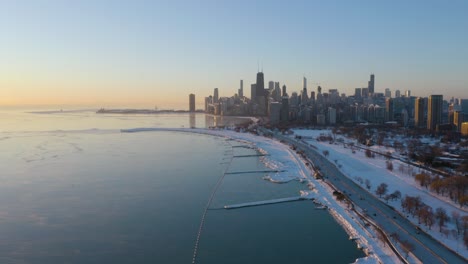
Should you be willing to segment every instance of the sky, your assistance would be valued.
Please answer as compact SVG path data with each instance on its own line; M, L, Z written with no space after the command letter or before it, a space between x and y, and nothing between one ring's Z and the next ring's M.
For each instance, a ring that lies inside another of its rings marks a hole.
M300 90L303 76L308 79L309 89L315 89L319 83L324 90L337 89L342 93L353 94L356 87L366 87L370 74L375 73L375 92L382 92L386 89L407 91L416 96L443 94L445 98L468 98L468 1L418 1L301 1L297 0L281 1L270 0L258 1L239 0L235 1L178 1L130 1L108 0L90 1L0 0L0 106L29 105L71 106L162 108L188 109L188 94L196 94L198 108L202 107L204 97L212 94L215 87L219 88L221 96L232 96L239 87L239 80L244 79L244 94L250 95L250 84L254 83L259 64L265 75L265 81L276 81L286 85L289 93Z

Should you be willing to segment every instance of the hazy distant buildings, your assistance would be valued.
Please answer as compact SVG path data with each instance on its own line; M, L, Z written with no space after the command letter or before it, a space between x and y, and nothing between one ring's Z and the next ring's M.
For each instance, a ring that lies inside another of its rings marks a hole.
M362 93L362 92L361 88L355 88L355 92L354 96L356 100L361 99Z
M307 85L307 78L303 77L301 87L289 97L285 84L281 87L279 82L269 81L266 89L265 84L264 73L259 71L256 75L256 82L250 85L250 99L244 94L243 80L240 80L240 86L237 93L230 97L220 97L218 88L214 88L214 96L205 97L205 112L217 115L248 115L269 117L270 124L274 125L279 124L286 125L290 122L301 123L309 123L315 125L332 125L339 124L352 125L357 123L368 122L375 126L383 126L385 122L406 127L412 125L417 128L426 128L430 130L442 132L463 131L464 124L468 119L468 99L453 98L448 102L443 102L443 95L432 95L428 98L412 97L410 90L406 90L404 95L396 89L393 99L390 88L386 88L384 93L375 91L375 77L372 73L367 87L361 88L355 88L354 93L347 97L343 92L340 96L338 89L328 89L325 93L320 85L308 94ZM195 94L189 94L189 112L195 112Z
M397 98L401 97L401 93L400 90L396 90L395 93L395 98Z
M362 88L361 90L361 94L362 98L368 98L369 96L369 88Z
M210 109L212 105L213 101L213 99L211 95L209 97L205 97L205 112L208 113L212 113L211 109Z
M191 112L195 112L195 94L190 94L189 97L189 111Z
M430 130L434 130L436 129L437 125L442 123L442 114L443 96L441 95L430 95L428 101L428 106L427 125L427 129Z
M385 97L387 98L391 98L391 90L388 88L386 88L385 91Z

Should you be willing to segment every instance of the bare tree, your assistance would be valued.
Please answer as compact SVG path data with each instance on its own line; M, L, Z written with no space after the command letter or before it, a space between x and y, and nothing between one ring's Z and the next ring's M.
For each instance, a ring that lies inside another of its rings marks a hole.
M431 184L432 179L430 175L422 173L420 173L415 175L415 180L420 183L420 186L424 186L427 189L430 184Z
M377 196L378 194L380 198L387 193L388 189L388 185L385 183L381 183L377 188L375 192Z
M398 170L402 173L406 172L405 171L405 166L402 164L400 164L398 168Z
M391 199L392 200L396 200L401 198L401 192L398 190L394 191L391 195L390 193Z
M365 154L367 158L371 158L372 157L372 153L370 149L366 149Z
M452 215L451 213L452 219L456 227L457 233L457 235L460 235L463 230L462 229L463 225L462 224L462 219L459 212L457 211L452 211Z
M365 182L366 187L369 191L371 188L371 183L369 179L366 179Z
M449 221L449 218L447 214L445 209L441 207L438 207L435 212L435 216L438 221L439 231L440 233L442 230L442 228L447 221Z
M446 238L448 238L449 234L449 230L445 228L443 228L440 232L444 235L445 235Z
M393 163L389 160L387 161L386 162L386 167L389 171L393 171Z
M468 249L468 234L465 234L463 238L464 244L467 249Z
M391 194L388 194L383 197L383 198L386 202L387 204L388 202L392 197Z
M464 215L462 218L463 233L465 237L466 236L468 235L468 215Z
M404 210L409 213L413 216L417 213L423 204L419 196L414 197L406 195L401 201L401 205Z
M355 177L356 181L362 185L364 182L364 180L360 177L356 177L356 179Z

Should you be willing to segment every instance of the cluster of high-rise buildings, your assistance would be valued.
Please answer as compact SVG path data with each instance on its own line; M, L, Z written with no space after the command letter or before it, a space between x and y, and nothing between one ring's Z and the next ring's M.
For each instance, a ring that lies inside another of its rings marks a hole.
M256 82L250 86L250 98L245 97L243 80L240 80L240 86L237 93L230 97L220 97L218 88L214 89L213 95L205 98L205 111L210 114L219 115L240 116L244 115L269 117L271 125L286 124L292 122L306 123L313 125L325 125L367 123L378 124L397 125L408 127L426 128L433 131L456 131L468 134L468 99L451 99L447 101L443 99L443 95L431 95L427 98L411 96L411 91L407 90L403 93L396 89L394 96L388 87L383 93L375 91L375 77L372 73L366 87L355 88L354 94L348 95L341 93L336 89L331 89L324 91L320 85L314 90L308 91L307 78L303 77L302 89L298 92L287 93L286 84L281 87L279 82L269 81L265 88L264 72L257 72Z

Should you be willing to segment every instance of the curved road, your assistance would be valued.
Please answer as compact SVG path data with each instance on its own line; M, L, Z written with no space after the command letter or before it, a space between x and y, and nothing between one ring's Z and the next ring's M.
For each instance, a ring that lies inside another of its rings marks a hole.
M285 141L303 151L314 163L320 167L321 172L325 175L327 180L339 190L342 190L355 205L367 211L368 216L384 230L388 234L397 233L401 241L407 240L415 246L412 252L416 257L424 263L448 263L452 264L459 263L468 263L466 259L447 248L439 242L423 232L419 232L413 224L403 216L381 201L350 179L341 173L335 165L317 152L317 150L302 142L293 140L292 138L280 135L274 136Z

